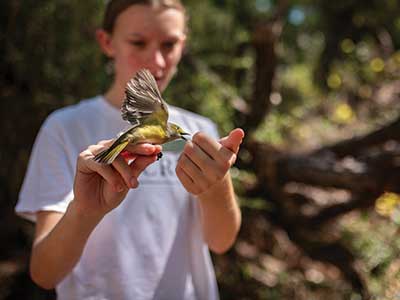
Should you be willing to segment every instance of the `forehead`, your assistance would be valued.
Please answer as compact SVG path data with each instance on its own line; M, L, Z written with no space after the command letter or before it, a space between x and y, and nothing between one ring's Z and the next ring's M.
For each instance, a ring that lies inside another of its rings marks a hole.
M116 21L114 29L114 33L131 34L140 34L144 35L153 34L164 34L180 36L184 34L185 28L185 17L183 13L177 9L171 8L155 7L148 5L133 5L129 7L119 15Z

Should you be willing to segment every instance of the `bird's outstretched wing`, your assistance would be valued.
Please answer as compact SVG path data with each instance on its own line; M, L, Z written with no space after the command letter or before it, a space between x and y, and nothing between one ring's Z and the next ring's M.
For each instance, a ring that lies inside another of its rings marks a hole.
M121 109L123 119L128 121L132 124L154 123L163 124L166 126L168 118L168 110L167 105L163 99L153 76L147 69L143 69L138 71L134 78L130 80L127 84L125 91L126 96Z

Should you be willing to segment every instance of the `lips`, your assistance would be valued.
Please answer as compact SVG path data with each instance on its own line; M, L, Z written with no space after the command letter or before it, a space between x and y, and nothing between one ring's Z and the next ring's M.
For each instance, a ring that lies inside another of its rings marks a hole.
M159 88L161 88L163 84L164 80L164 77L155 77L155 79Z
M157 75L152 73L152 76L153 74L155 81L156 79L157 84L160 89L164 88L164 83L165 85L166 78L165 74L162 74L161 72Z

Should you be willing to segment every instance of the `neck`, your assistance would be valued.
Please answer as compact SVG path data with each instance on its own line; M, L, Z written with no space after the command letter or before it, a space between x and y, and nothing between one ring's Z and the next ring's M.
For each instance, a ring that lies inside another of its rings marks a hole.
M125 87L118 84L115 80L104 96L106 100L107 101L113 106L119 109L121 106L124 100L125 94Z

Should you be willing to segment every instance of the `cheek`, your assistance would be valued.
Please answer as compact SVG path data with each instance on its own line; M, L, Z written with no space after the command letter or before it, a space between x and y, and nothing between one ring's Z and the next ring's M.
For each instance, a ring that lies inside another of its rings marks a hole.
M170 52L168 56L169 64L174 65L178 64L180 60L182 55L183 49L182 47L177 47L177 48Z
M143 61L144 61L141 57L141 56L136 53L128 52L122 52L115 56L114 60L115 64L115 72L118 73L122 73L127 75L125 76L131 76L137 71L144 65Z
M166 65L167 73L174 73L177 66L181 59L182 53L182 51L178 50L174 50L166 55L165 57L166 61Z

